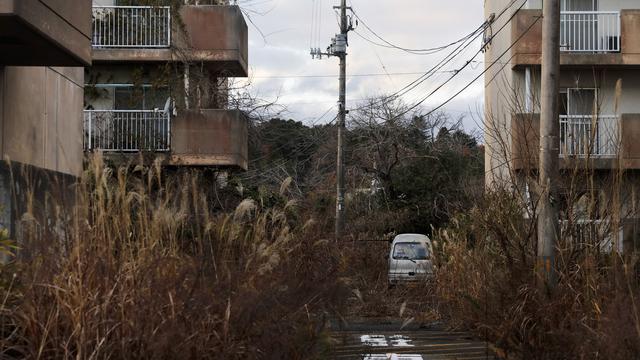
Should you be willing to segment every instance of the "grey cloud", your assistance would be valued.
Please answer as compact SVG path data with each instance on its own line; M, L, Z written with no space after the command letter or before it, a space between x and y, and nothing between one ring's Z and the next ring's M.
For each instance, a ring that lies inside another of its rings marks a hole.
M259 78L265 76L337 74L337 59L312 60L308 53L310 42L312 0L278 0L264 1L240 0L238 5L243 6L257 27L267 36L265 40L250 23L250 59L251 71L256 77L253 81L252 88L262 94L281 95L281 101L288 107L290 117L299 120L312 121L327 110L337 96L337 78L293 78L287 79ZM381 36L390 41L406 47L419 48L438 46L455 40L469 33L483 22L483 0L407 0L399 1L377 0L349 0L360 17ZM415 56L400 51L374 46L351 33L348 63L348 74L416 72L425 71L441 59L444 53L428 56ZM394 93L418 76L393 76L391 80L385 76L371 77L353 77L348 80L348 99L359 99L382 94ZM482 107L482 79L444 108L451 109L452 117L472 108L467 117L477 116L477 109ZM452 95L482 71L482 65L474 69L468 69L425 104L427 109ZM321 33L322 43L318 46L325 47L338 29L332 6L338 4L337 0L315 0L323 3L323 22ZM405 98L407 102L421 97L440 83L433 80L421 86ZM446 67L451 70L461 67L465 60L461 60ZM473 46L465 56L469 56L478 49L479 44ZM373 39L361 24L358 31ZM465 126L478 127L472 122L465 122ZM251 12L263 12L268 9L272 10L262 15Z

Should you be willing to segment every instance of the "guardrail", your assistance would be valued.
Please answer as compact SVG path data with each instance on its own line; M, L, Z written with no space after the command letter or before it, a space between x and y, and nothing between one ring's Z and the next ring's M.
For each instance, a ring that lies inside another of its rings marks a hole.
M98 150L108 152L138 152L142 151L165 152L170 150L171 128L171 121L170 114L162 111L152 110L84 110L84 145L85 151Z
M617 116L567 115L562 115L560 118L560 156L593 157L612 157L617 156L619 148L619 120Z
M612 11L567 11L561 13L561 38L561 51L572 52L600 53L621 52L621 29L620 12Z
M92 47L97 48L168 48L171 44L171 11L169 6L93 6L92 19L93 34L92 39Z

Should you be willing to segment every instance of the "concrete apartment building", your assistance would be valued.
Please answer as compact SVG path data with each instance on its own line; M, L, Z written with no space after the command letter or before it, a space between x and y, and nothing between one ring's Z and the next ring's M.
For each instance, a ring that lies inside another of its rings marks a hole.
M247 77L248 51L248 30L240 9L223 0L174 1L152 0L0 0L0 152L4 161L0 166L0 229L8 230L12 238L21 238L27 221L39 230L51 208L49 199L55 187L73 205L72 185L82 173L86 152L102 152L108 157L129 159L141 152L160 158L164 166L198 166L247 169L247 121L238 110L228 109L228 77ZM29 187L34 190L33 197L25 190Z
M35 202L42 203L43 194L49 181L72 181L81 174L83 166L82 123L84 67L91 64L91 0L0 0L0 152L4 161L0 166L0 227L15 236L17 221L29 205L22 201L24 189L21 185L30 182L36 186Z
M562 199L558 199L563 223L581 224L583 233L589 227L609 226L609 247L616 245L621 252L638 247L638 196L640 188L640 97L640 0L563 0L561 19L561 55L559 136ZM537 159L539 148L540 78L542 27L542 0L486 0L485 13L488 20L493 14L495 20L486 33L485 66L489 69L485 76L485 109L486 179L488 186L508 185L520 192L528 200L536 195L531 188L537 176Z
M229 77L246 77L248 68L248 29L239 6L229 5L227 0L167 1L94 0L91 19L92 66L85 72L84 115L84 149L88 152L101 152L114 158L145 152L161 159L165 166L204 166L247 169L247 120L240 111L228 108Z

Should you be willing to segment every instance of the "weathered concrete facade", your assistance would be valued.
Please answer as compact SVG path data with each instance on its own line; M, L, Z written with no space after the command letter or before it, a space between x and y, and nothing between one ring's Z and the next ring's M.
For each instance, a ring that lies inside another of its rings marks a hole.
M640 9L619 9L620 14L621 38L621 51L613 53L561 53L561 65L574 66L640 66ZM513 40L520 38L513 49L512 66L540 66L542 57L541 49L542 29L542 23L540 19L543 11L536 9L520 10L511 23L511 36Z
M0 154L4 162L0 166L0 228L8 230L12 238L19 238L20 221L26 213L30 219L41 224L46 222L45 197L50 196L54 184L66 184L59 187L65 192L69 190L68 184L81 174L83 163L82 134L82 117L84 85L84 66L91 64L91 0L0 0Z
M79 176L82 170L82 121L84 68L36 67L0 67L0 124L2 131L0 135L0 149L3 159L69 175Z
M621 189L615 196L604 190L599 201L611 204L611 199L620 199L618 211L626 250L638 245L637 231L640 215L634 207L638 200L636 185L640 180L640 147L636 139L640 134L640 34L640 2L633 0L562 0L561 32L560 117L560 165L564 181L571 182L578 178L596 177L601 189ZM490 0L485 2L485 15L487 19L504 11L487 30L485 60L485 158L486 182L489 186L512 186L522 188L526 178L536 179L539 147L540 76L542 25L540 0L530 0L520 9L521 1L511 5L509 0ZM574 211L563 209L565 216ZM622 173L622 178L615 176Z
M111 0L94 0L93 66L86 71L85 112L85 149L115 155L120 153L153 152L169 166L208 166L246 169L248 165L248 121L240 112L228 109L228 77L246 77L248 72L248 28L239 7L226 5L182 5L176 13L172 7L151 8L142 6L133 9L119 7ZM137 25L122 28L122 22L112 21L113 16L128 17L128 11L135 11ZM138 14L153 13L151 26Z
M131 64L178 62L184 61L201 62L211 69L221 71L227 75L245 77L248 73L248 28L240 9L236 6L208 5L187 5L182 7L176 19L180 19L180 24L176 21L172 22L172 41L171 48L154 49L144 48L100 48L94 47L92 57L94 64L113 64L120 63Z
M91 0L0 0L0 64L8 65L51 66L84 66L91 63L90 40L91 36L90 19Z
M186 111L173 122L172 141L172 154L170 160L171 165L199 166L213 164L232 166L238 166L245 169L248 167L248 156L246 143L247 133L247 120L239 110L201 110L199 111Z

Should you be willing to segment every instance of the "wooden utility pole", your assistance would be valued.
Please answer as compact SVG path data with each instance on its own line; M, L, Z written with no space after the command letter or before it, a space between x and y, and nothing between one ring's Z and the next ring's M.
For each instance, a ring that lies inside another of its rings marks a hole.
M346 0L341 0L341 5L333 8L340 10L340 33L333 38L332 43L325 53L318 49L311 48L311 57L320 59L324 56L334 56L338 57L340 61L339 88L339 97L338 102L339 110L337 120L338 129L337 150L336 179L336 207L335 234L336 238L341 238L343 234L345 222L345 189L344 156L344 135L346 130L345 123L347 111L346 108L346 61L348 41L348 32L354 29L347 14L347 10L350 9L346 4Z
M541 282L552 289L557 280L554 269L555 255L560 227L558 213L559 149L559 86L560 64L560 0L544 0L543 7L542 56L541 81L541 100L539 172L539 178L541 193L537 226L538 234L537 255L538 253L537 269Z

